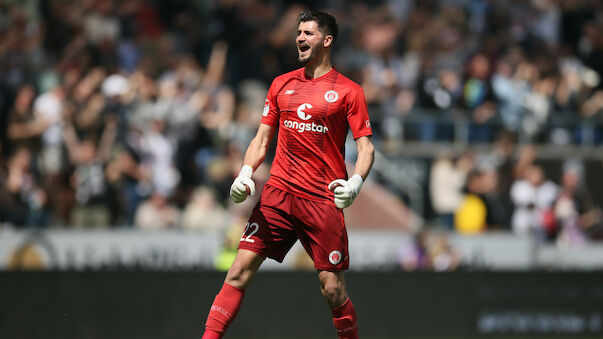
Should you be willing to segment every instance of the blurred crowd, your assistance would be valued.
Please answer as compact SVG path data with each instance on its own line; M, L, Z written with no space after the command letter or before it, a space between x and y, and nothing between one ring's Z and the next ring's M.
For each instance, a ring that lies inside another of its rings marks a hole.
M178 227L207 229L224 227L228 220L226 213L228 188L233 176L240 167L241 153L260 122L256 111L265 98L266 84L260 81L240 82L237 90L226 81L229 43L224 41L221 32L211 33L203 22L222 9L219 5L207 12L207 8L169 2L100 0L96 1L4 1L1 5L0 23L2 34L0 42L2 96L0 218L3 222L19 226L71 225L77 227L136 226L145 229Z
M582 121L597 125L603 108L603 58L603 5L600 1L578 0L563 1L549 0L512 1L480 0L443 0L439 1L390 1L372 12L376 17L365 16L360 4L348 12L357 15L352 26L353 45L344 44L339 64L362 70L360 77L369 103L378 109L370 111L381 114L379 136L385 141L393 140L393 146L401 136L422 141L451 140L455 132L452 122L461 120L469 122L468 141L475 143L492 142L500 130L510 131L520 136L523 141L562 144L585 142L585 130L580 128ZM601 131L597 128L594 142L601 142Z
M580 159L572 158L554 162L552 166L544 166L538 157L537 149L531 145L516 147L508 133L507 134L495 142L493 149L487 152L480 152L469 149L456 156L448 152L442 152L431 165L429 188L435 223L463 234L476 234L490 230L509 230L518 235L533 236L543 242L555 241L561 246L580 246L588 240L603 240L603 215L593 196L593 189L587 185L586 165ZM554 181L551 177L551 167L559 167L559 179Z
M306 7L326 9L337 18L341 34L335 47L334 67L363 86L372 116L376 145L385 150L399 148L404 137L414 137L422 141L447 140L455 126L440 123L461 117L470 121L469 142L502 144L496 135L510 135L502 139L564 144L584 141L585 133L580 127L583 122L597 123L603 112L603 2L596 0L431 0L313 1L227 0L189 1L161 0L1 0L0 5L0 221L19 226L64 226L81 227L132 226L149 229L174 227L192 229L222 228L233 223L243 225L246 206L233 206L228 200L228 189L241 164L243 151L255 132L268 86L275 76L298 67L294 44L297 14ZM567 201L575 201L576 181L568 174L559 185L549 184L533 161L497 162L492 173L477 165L473 154L469 152L457 158L444 154L434 163L431 178L446 183L433 185L437 191L451 186L452 198L435 193L434 207L446 224L457 225L469 191L489 206L487 217L490 225L509 225L520 234L534 227L528 212L541 203L554 208L555 220L569 215L567 223L578 223ZM503 203L487 204L490 192L495 191ZM257 173L260 184L267 176L266 165ZM526 194L545 184L542 193ZM593 134L595 142L603 140L603 134ZM520 159L531 157L527 147ZM505 191L489 189L507 184ZM568 164L568 173L580 167ZM590 209L582 202L579 211ZM534 195L534 201L521 200Z

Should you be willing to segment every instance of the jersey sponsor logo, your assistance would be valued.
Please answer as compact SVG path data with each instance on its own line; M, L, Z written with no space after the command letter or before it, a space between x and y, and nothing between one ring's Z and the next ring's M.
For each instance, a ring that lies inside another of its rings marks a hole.
M334 265L336 265L340 263L342 259L342 257L341 252L337 251L332 251L329 255L329 261Z
M283 124L285 127L293 129L300 133L307 131L322 133L327 133L328 129L326 126L317 124L313 122L302 122L290 120L284 120ZM305 111L314 107L308 103L303 103L298 107L297 112L298 117L304 121L306 121L312 118L312 115L306 113Z
M333 103L337 101L339 96L337 92L333 90L328 90L330 91L325 92L324 97L325 100L330 103Z
M270 104L268 99L266 99L265 104L262 115L265 116L267 116L269 112L270 108Z
M287 95L293 94L295 91L296 90L286 90L285 93Z
M303 103L298 107L297 112L298 117L303 120L308 120L313 117L312 116L306 113L304 110L313 108L313 106L311 104L307 103Z
M283 123L285 127L297 130L300 134L306 131L309 131L321 133L327 133L329 129L325 126L316 124L314 122L310 123L287 120L283 120L285 121Z

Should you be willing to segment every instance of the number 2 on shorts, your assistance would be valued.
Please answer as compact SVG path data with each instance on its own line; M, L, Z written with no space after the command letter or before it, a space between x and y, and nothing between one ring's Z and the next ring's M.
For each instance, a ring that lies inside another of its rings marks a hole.
M258 223L254 222L252 223L247 223L247 224L244 231L240 241L246 241L244 242L254 243L254 240L250 238L258 231L259 227ZM252 227L253 229L246 237L245 236L247 233Z

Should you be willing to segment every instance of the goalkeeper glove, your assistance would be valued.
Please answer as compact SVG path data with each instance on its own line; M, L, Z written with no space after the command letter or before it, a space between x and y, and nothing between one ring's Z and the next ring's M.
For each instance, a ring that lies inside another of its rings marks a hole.
M338 179L333 181L329 184L328 188L334 192L334 202L337 207L342 209L347 207L351 205L357 196L363 184L363 180L361 176L355 173L349 180Z
M241 203L246 199L248 195L255 195L255 184L251 177L253 172L253 168L248 165L242 166L242 168L238 176L234 181L230 189L230 196L232 200L236 203Z

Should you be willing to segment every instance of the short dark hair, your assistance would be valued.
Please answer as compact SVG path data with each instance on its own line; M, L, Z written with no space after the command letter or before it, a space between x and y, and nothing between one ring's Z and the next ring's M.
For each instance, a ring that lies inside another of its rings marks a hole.
M319 11L308 9L299 14L298 19L298 25L302 22L312 21L316 22L320 31L324 34L333 36L333 41L337 40L338 30L338 26L334 17L327 13Z

